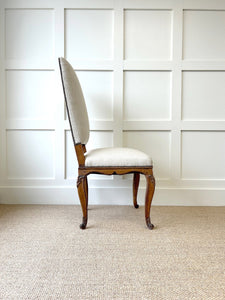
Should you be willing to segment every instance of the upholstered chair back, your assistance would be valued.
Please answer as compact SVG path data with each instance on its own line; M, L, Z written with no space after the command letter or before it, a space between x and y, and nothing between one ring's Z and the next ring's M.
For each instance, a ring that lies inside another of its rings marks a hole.
M67 111L71 129L74 144L87 144L89 137L89 122L88 117L87 110L83 94L79 81L71 65L67 61L67 60L63 58L59 58L59 62L62 80L63 87L65 98Z

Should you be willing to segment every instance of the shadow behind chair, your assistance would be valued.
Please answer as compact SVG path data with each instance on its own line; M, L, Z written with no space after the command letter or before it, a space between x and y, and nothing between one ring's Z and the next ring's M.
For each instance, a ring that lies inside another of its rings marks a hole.
M89 137L89 121L85 102L79 81L71 65L63 58L59 58L59 63L66 106L74 145L79 167L78 168L78 175L77 184L78 192L83 213L83 219L80 228L85 229L87 224L88 214L87 215L88 201L88 186L87 175L92 174L117 175L123 175L133 173L133 203L135 208L139 207L137 203L137 197L140 175L141 174L145 175L147 184L145 200L145 216L147 227L151 229L155 228L150 219L150 212L151 204L155 188L155 180L153 174L152 160L146 154L138 150L129 148L107 148L95 149L87 152L86 147Z

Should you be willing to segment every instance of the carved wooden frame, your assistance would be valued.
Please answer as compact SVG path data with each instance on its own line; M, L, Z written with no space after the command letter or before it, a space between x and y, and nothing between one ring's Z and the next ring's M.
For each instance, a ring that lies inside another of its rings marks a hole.
M151 205L155 189L155 179L153 175L153 170L152 166L143 166L135 167L137 166L121 167L89 167L85 166L85 155L86 149L85 145L79 144L75 144L75 149L79 165L78 172L77 187L80 201L83 213L83 217L82 222L80 225L80 229L85 229L87 224L88 218L88 183L87 176L91 174L114 175L124 175L133 173L133 204L136 209L140 206L137 203L137 196L140 177L140 174L143 174L146 178L147 188L146 186L145 207L145 218L148 229L153 229L154 225L151 223L150 214Z

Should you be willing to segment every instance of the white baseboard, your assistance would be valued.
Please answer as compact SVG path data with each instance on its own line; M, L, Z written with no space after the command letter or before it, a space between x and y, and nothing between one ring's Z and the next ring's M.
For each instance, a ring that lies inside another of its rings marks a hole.
M79 201L76 188L72 187L65 186L61 187L0 187L0 204L37 204L60 205L70 205L79 204ZM152 205L169 206L225 206L225 189L180 189L158 188L155 193ZM118 187L120 188L90 188L89 197L89 205L132 205L132 193L131 189ZM140 187L138 195L138 202L140 205L144 205L145 188Z

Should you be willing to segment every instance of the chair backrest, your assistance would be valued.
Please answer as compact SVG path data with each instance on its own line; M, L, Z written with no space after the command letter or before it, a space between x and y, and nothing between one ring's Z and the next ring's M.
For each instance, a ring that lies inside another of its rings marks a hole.
M69 120L72 135L73 139L74 145L81 144L85 145L88 141L89 137L89 122L88 117L87 110L83 94L79 81L72 67L67 60L61 57L59 59L59 63L60 69L63 88L66 105L67 112Z

